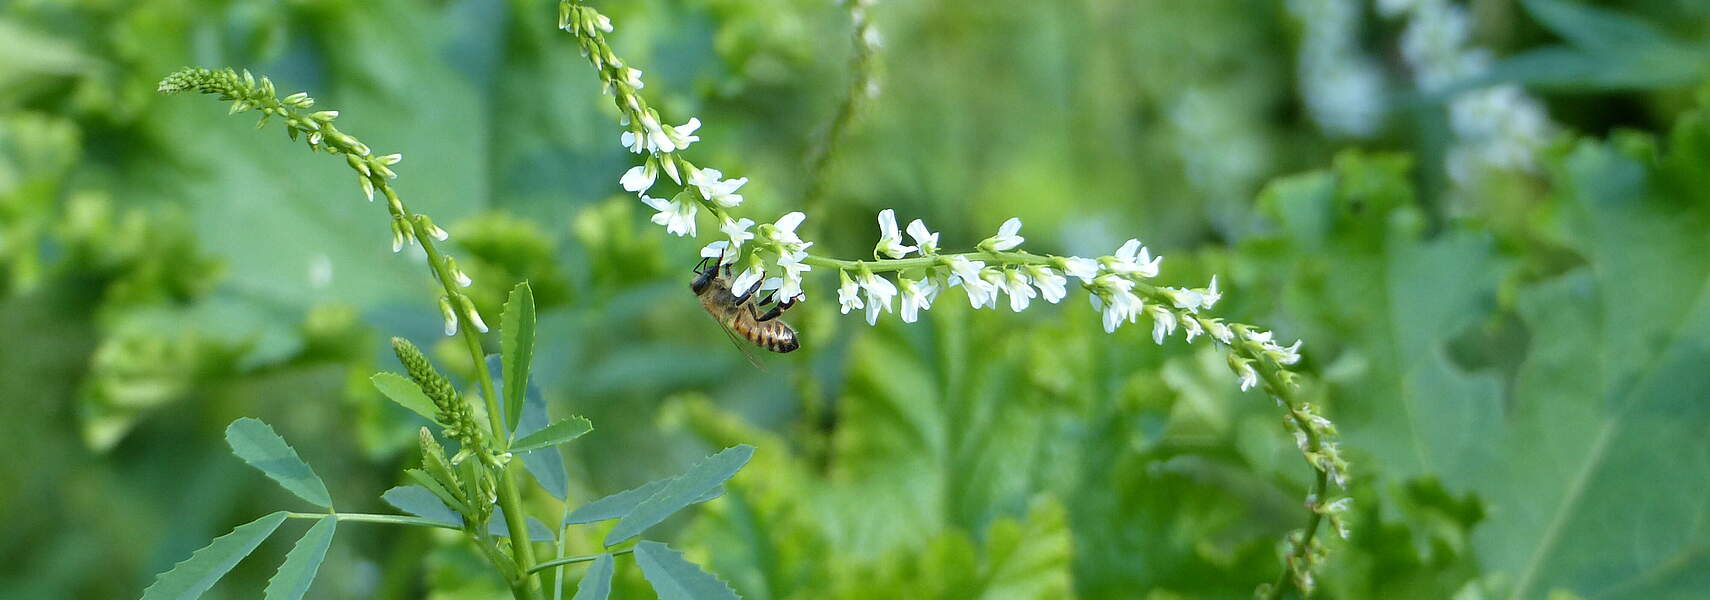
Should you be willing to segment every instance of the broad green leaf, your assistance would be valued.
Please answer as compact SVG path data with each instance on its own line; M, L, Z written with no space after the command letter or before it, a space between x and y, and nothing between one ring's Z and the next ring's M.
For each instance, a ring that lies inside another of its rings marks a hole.
M580 416L572 416L526 436L516 441L510 452L519 453L539 449L544 449L571 441L593 430L592 424L585 418Z
M338 519L331 514L318 520L297 542L266 587L264 596L268 600L298 600L306 593L313 581L333 539Z
M638 487L601 498L583 505L571 512L564 521L565 525L589 523L620 518L626 515L638 505L655 494L676 478L667 478L650 482ZM707 502L724 494L724 489L721 485L696 499L695 503Z
M434 492L423 486L413 485L393 487L381 495L383 500L398 509L422 518L458 526L462 525L462 518L458 513L448 507Z
M694 464L683 474L672 480L657 492L643 501L621 519L603 541L609 547L640 534L720 486L744 466L753 455L754 447L746 445L739 445L724 450Z
M718 600L725 599L738 600L739 596L723 581L683 558L682 553L662 543L642 540L635 548L634 556L637 564L661 600Z
M514 287L503 310L501 324L502 379L504 386L505 421L512 430L517 429L525 400L525 394L534 351L537 316L532 288L525 280Z
M517 454L524 462L526 470L542 488L561 501L568 496L568 478L562 456L555 448L543 448ZM547 415L545 399L538 387L531 382L527 387L523 410L514 432L516 436L527 437L547 427L550 422ZM499 355L490 355L486 358L490 372L497 374L502 367ZM494 385L502 397L505 393L504 382L495 375Z
M286 489L304 500L325 508L332 508L330 496L323 482L284 440L267 424L257 419L245 417L236 420L226 429L226 438L234 454L273 479Z
M377 373L371 379L373 385L390 400L432 421L437 422L437 409L433 403L414 382L403 376L392 373Z
M235 528L229 533L215 539L208 545L196 551L186 560L157 576L156 581L143 592L142 600L187 600L197 598L211 587L263 541L287 518L284 511L270 514Z
M606 600L610 595L614 570L614 560L612 554L602 554L589 566L578 585L576 593L571 600Z
M552 542L556 540L553 530L544 523L531 516L525 519L526 527L531 541L538 542ZM493 512L488 521L487 532L496 537L506 537L510 536L503 509L495 506Z

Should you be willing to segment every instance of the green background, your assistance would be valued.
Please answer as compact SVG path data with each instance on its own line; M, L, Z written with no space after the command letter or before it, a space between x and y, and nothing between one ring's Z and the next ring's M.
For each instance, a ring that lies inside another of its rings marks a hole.
M445 228L488 316L517 279L532 280L542 314L536 376L556 415L586 414L597 430L566 448L576 502L668 475L718 447L750 442L760 450L725 495L656 531L752 598L1242 598L1278 573L1278 539L1304 522L1308 475L1269 398L1238 392L1221 356L1203 343L1153 345L1143 326L1104 335L1082 292L1024 313L969 310L954 291L916 325L837 315L831 274L811 272L808 304L790 312L804 349L748 367L686 290L697 242L668 237L615 182L635 158L619 146L615 112L548 1L13 1L0 6L0 481L0 598L126 598L211 538L266 512L307 508L228 454L221 432L240 415L267 419L325 479L343 511L388 512L377 497L415 463L416 416L380 398L366 378L396 366L385 340L409 336L461 379L469 365L443 336L421 260L391 253L383 207L364 202L346 166L225 113L212 99L156 95L158 78L184 65L248 68L343 113L338 124L381 153L403 152L398 191ZM868 254L881 208L941 229L946 249L965 249L1016 215L1035 251L1098 256L1137 236L1165 256L1161 283L1198 286L1215 273L1227 295L1218 313L1305 340L1305 393L1339 424L1353 468L1353 538L1336 542L1320 580L1323 598L1710 598L1710 172L1710 127L1698 89L1710 73L1710 4L1679 0L1597 3L1472 1L1472 39L1498 57L1487 81L1527 83L1558 126L1532 169L1456 183L1443 167L1451 135L1441 97L1415 92L1399 52L1404 24L1362 4L1355 42L1384 74L1382 126L1369 137L1328 136L1308 117L1298 56L1310 29L1280 0L889 1L872 10L882 38L880 87L834 152L822 205L805 208L816 251L847 259ZM648 0L597 4L616 21L615 50L646 73L646 95L672 123L702 119L694 162L746 178L744 214L765 220L800 207L812 150L849 84L849 14L831 1ZM352 523L342 528L309 598L505 597L504 584L454 535ZM266 544L209 595L253 598L289 548L289 534ZM620 559L618 598L650 597L634 566ZM594 551L600 531L572 538L572 553ZM528 504L547 516L558 510L538 489Z

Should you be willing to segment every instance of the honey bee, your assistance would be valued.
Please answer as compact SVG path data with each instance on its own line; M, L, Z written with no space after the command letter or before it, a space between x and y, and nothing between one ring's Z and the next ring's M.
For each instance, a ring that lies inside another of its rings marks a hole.
M731 287L731 273L728 265L721 267L723 260L721 255L710 267L706 257L693 269L696 276L691 283L691 290L697 295L706 311L725 331L732 341L757 368L761 366L735 338L740 337L763 349L778 353L789 353L800 348L796 332L787 324L777 318L794 303L792 298L774 302L773 294L769 294L763 299L754 302L754 296L761 286L759 282L739 295Z

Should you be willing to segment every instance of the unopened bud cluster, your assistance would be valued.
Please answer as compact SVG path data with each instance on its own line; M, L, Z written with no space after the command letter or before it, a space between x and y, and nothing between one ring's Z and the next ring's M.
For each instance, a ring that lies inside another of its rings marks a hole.
M447 436L460 442L464 448L459 457L468 454L485 455L486 441L484 432L472 409L449 380L438 372L418 347L404 338L393 337L392 344L395 354L404 366L409 377L436 406L435 420L442 425Z

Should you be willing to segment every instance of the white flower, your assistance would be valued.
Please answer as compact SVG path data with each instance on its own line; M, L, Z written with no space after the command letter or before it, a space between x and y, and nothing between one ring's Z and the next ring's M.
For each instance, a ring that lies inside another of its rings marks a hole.
M875 248L875 254L882 254L894 259L902 258L917 248L901 244L902 238L895 219L894 210L890 209L884 209L878 215L878 221L881 231L880 239Z
M642 194L641 199L644 203L658 211L651 219L654 223L665 226L668 232L680 236L696 237L696 227L695 216L698 209L696 203L655 198Z
M852 309L857 310L863 308L863 303L859 295L859 289L856 283L851 279L846 271L839 271L841 282L838 292L841 314L848 314Z
M924 255L935 255L938 251L938 245L939 233L929 231L921 219L915 219L907 226L907 231L914 240L920 253Z
M791 251L799 251L813 244L802 241L795 231L805 218L805 214L799 211L794 211L782 216L768 228L762 228L769 239L778 244L789 246Z
M484 322L472 301L466 296L460 296L460 300L463 308L464 315L475 329L481 333L488 333L490 329Z
M801 286L803 279L802 273L809 271L813 268L802 262L806 257L805 251L781 255L777 262L778 266L784 270L784 277L778 289L778 299L783 300L790 300L799 298L804 296Z
M1048 302L1055 304L1065 297L1067 292L1066 288L1067 278L1058 274L1050 268L1038 265L1028 265L1026 268L1034 284L1038 287L1041 297Z
M1010 298L1010 305L1013 312L1020 312L1026 309L1032 298L1037 296L1037 292L1031 287L1032 283L1028 275L1020 269L1010 269L1005 271L1002 277L1002 286Z
M917 322L919 311L930 309L931 304L938 292L938 284L929 278L921 280L898 279L902 284L900 311L903 321L909 323Z
M1216 275L1212 275L1209 286L1200 292L1202 300L1201 306L1206 309L1210 309L1220 300L1222 295L1218 288Z
M1017 235L1022 225L1021 219L1012 217L1004 222L996 235L981 242L979 246L995 251L1007 251L1019 246L1024 242L1025 238Z
M442 314L443 326L444 334L449 337L457 334L459 322L459 318L448 297L442 296L438 302L439 308Z
M867 319L870 325L875 325L881 308L886 312L892 312L892 299L897 295L898 291L894 284L882 277L875 275L870 272L863 272L860 276L860 286L866 293L866 299Z
M756 284L760 283L765 273L764 266L758 255L750 255L748 267L734 277L731 282L731 292L739 296L754 289Z
M1221 343L1228 345L1232 344L1235 335L1233 330L1219 319L1208 320L1209 335L1214 339Z
M742 203L743 197L735 192L749 181L746 177L729 180L722 180L722 172L715 169L706 168L693 170L689 175L689 184L697 188L705 199L725 208L735 207Z
M626 191L638 193L646 192L655 183L658 173L658 164L656 159L650 157L645 163L631 168L620 178L620 183Z
M1000 270L993 268L988 268L981 271L981 280L988 285L991 290L990 295L983 299L985 301L980 305L974 307L976 308L996 308L998 303L1000 293L1004 291L1006 283L1004 275Z
M1062 267L1064 271L1070 275L1080 279L1086 283L1091 283L1098 276L1099 268L1098 262L1094 259L1079 257L1069 257L1064 260Z
M641 78L643 71L633 68L625 68L625 83L635 89L644 89L644 84Z
M1150 278L1157 276L1162 256L1153 258L1137 239L1130 239L1119 248L1114 257L1107 257L1103 262L1104 266L1114 272L1125 274L1134 274L1141 277Z
M1189 315L1182 318L1180 322L1183 328L1186 341L1192 342L1195 337L1204 333L1204 330L1197 317Z
M1241 391L1247 391L1256 386L1258 381L1258 375L1248 360L1241 359L1237 360L1232 360L1231 365L1237 375Z
M756 235L747 231L755 222L746 217L734 221L726 217L720 229L729 237L730 243L729 247L733 250L739 249L746 240L753 239Z
M1154 305L1148 308L1150 315L1153 320L1152 336L1156 344L1161 345L1166 336L1174 331L1176 324L1176 317L1172 311L1165 307Z
M1300 359L1299 350L1303 342L1298 340L1292 345L1287 347L1283 347L1273 344L1269 345L1266 349L1279 364L1286 365L1292 365L1297 363Z
M1273 339L1274 335L1271 331L1262 331L1247 330L1244 336L1247 341L1257 343L1264 346L1274 345Z
M1131 322L1135 321L1144 305L1140 298L1131 292L1135 282L1113 274L1107 274L1094 279L1094 292L1089 298L1095 309L1102 311L1104 327L1107 333L1112 333L1125 321Z
M704 258L721 258L720 264L729 264L734 262L738 257L740 253L729 252L730 244L729 240L718 240L710 243L701 249L700 256Z
M963 256L957 255L950 258L948 264L953 273L948 280L948 285L954 286L959 284L963 286L968 296L971 306L979 308L996 299L997 289L981 278L981 271L986 263L982 261L970 261Z
M596 26L602 31L608 33L612 32L613 28L611 20L606 15L596 13L594 17L596 22Z
M1174 306L1190 313L1197 312L1204 304L1204 297L1199 291L1190 289L1167 287L1161 290L1169 296Z
M701 122L696 118L692 117L682 125L674 127L666 127L665 132L671 139L676 146L676 150L680 151L688 148L690 144L701 139L697 136L691 134L701 127Z
M649 110L640 114L640 122L644 129L647 142L647 149L654 152L673 152L677 147L671 136L664 131L664 127L658 120L653 112Z

